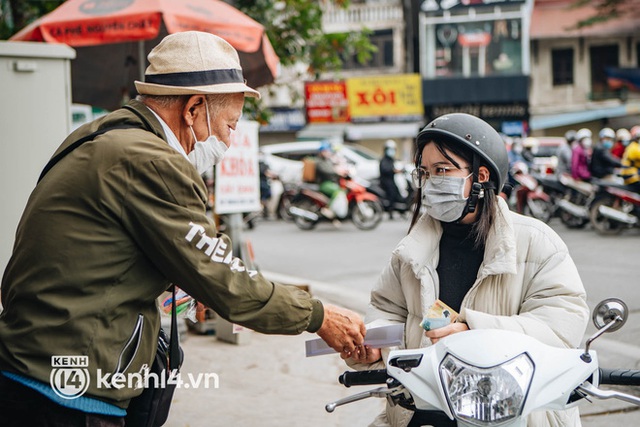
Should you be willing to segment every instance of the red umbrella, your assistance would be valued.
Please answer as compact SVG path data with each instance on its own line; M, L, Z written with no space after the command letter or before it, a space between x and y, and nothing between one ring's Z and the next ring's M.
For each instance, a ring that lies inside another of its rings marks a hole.
M38 41L67 44L76 48L77 56L72 63L72 98L74 102L89 104L112 110L119 107L125 98L135 93L133 80L142 78L146 64L146 54L168 33L193 30L209 32L224 38L238 50L245 78L250 86L257 87L272 83L277 73L279 60L265 33L263 26L235 8L220 0L68 0L55 10L35 21L9 39L15 41Z

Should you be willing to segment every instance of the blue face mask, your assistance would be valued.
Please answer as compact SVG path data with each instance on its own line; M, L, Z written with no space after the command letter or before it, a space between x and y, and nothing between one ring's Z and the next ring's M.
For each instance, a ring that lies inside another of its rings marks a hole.
M603 142L603 146L608 149L612 148L613 146L613 141L611 140L604 140Z

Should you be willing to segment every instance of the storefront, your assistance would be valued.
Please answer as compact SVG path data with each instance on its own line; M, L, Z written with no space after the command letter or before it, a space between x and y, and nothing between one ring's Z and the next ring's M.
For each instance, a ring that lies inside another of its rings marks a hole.
M419 22L420 46L420 71L423 78L423 99L427 121L447 112L465 112L482 117L499 130L510 134L525 133L528 129L529 69L529 48L528 25L530 13L530 0L479 0L464 2L444 0L425 0L422 5Z
M333 142L344 143L355 142L381 154L384 142L388 139L393 139L399 144L399 156L410 158L413 140L424 123L424 111L422 99L422 83L419 74L403 74L359 77L336 81L307 82L305 86L305 100L307 125L297 133L297 140L326 139Z

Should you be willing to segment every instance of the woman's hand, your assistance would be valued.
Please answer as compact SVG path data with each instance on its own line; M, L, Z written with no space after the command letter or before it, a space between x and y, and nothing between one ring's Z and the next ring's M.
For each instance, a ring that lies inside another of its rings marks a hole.
M461 322L455 322L457 323L452 323L444 327L424 332L426 336L431 339L432 344L437 343L440 339L452 334L469 330L468 324Z
M366 346L361 345L357 346L355 352L345 351L341 352L339 356L343 359L352 358L355 362L368 364L378 362L381 358L381 350L378 348L373 348Z

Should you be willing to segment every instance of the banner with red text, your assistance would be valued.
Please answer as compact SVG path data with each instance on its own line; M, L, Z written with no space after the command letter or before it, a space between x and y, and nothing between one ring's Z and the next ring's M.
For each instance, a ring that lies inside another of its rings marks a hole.
M307 123L342 123L349 122L349 113L345 82L343 81L322 81L320 82L309 82L305 83L305 98Z

